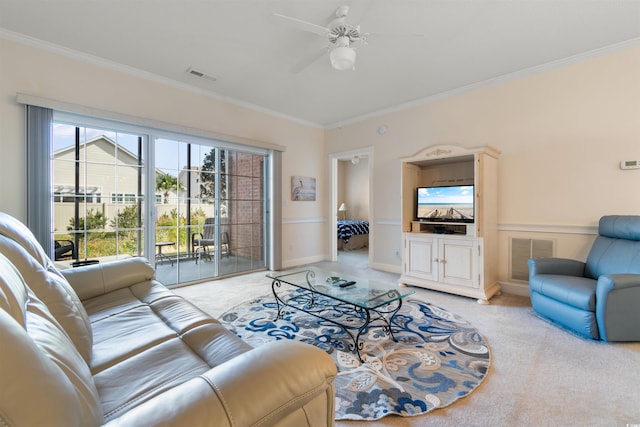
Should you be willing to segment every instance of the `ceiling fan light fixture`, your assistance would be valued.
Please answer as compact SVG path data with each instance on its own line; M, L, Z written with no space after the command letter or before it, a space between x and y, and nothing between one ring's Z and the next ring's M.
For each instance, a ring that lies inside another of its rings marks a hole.
M333 49L330 54L330 58L331 64L334 69L342 71L347 70L354 69L354 66L356 58L356 52L353 48L346 46L340 46Z

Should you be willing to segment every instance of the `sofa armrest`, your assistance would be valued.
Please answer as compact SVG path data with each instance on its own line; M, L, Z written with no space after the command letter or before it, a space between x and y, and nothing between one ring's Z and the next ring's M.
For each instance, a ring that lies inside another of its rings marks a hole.
M337 369L334 360L323 351L310 345L295 341L287 340L274 342L257 348L231 361L234 366L229 369L214 369L205 376L223 402L226 414L240 426L248 426L260 423L266 425L275 424L295 410L305 405L318 396L323 396L322 414L328 418L321 422L309 412L311 425L333 424L334 414L334 396L333 381L337 374ZM238 378L237 372L243 372L242 378Z
M310 345L295 341L281 340L260 346L233 359L134 408L105 425L109 427L139 425L150 426L238 426L275 426L283 424L301 426L332 426L334 422L334 396L333 381L337 373L335 363L326 353Z
M601 339L607 341L640 341L640 311L638 307L640 303L640 274L609 274L598 277L596 292L596 316Z
M583 262L571 259L561 258L533 258L528 260L529 274L529 278L539 274L545 274L564 275L582 277L584 276L585 266L585 262Z
M155 271L146 259L141 257L135 257L115 261L62 270L61 273L68 281L78 295L81 300L104 294L117 289L124 288L145 281L154 279Z

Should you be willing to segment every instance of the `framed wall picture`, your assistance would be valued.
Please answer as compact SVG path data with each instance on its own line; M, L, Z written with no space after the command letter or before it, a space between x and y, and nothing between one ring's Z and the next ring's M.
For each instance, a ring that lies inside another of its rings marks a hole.
M292 176L291 179L291 201L316 201L316 180L314 177Z

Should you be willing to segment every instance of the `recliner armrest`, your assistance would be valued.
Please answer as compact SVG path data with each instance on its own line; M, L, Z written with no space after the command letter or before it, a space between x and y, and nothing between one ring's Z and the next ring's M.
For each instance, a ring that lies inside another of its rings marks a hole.
M640 274L608 274L599 276L596 289L596 316L601 339L608 341L640 341L640 311L638 307L640 300Z
M545 274L564 275L582 277L584 276L585 268L586 264L583 262L571 259L561 258L533 258L528 260L529 273L529 277L540 274Z
M208 425L241 427L258 425L273 426L304 407L302 422L296 422L295 425L333 425L334 411L334 391L332 383L337 373L335 363L326 353L310 345L295 341L281 340L262 345L235 358L134 408L108 423L106 427L141 425L152 427L159 426L204 426ZM320 399L312 407L317 409L319 403L322 409L314 413L306 404L316 399Z
M607 293L615 289L622 289L634 287L640 287L640 274L608 274L602 275L598 278L597 292L597 296L602 297Z
M137 283L153 279L156 273L149 263L147 259L140 257L133 257L109 262L62 270L61 273L68 281L78 295L81 300L104 294L117 289L128 287Z

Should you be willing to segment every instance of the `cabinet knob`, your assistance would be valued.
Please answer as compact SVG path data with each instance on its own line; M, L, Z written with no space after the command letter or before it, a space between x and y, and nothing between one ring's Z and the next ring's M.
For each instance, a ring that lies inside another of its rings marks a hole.
M435 258L434 261L434 262L438 263L436 262L440 262L441 261L437 258Z

